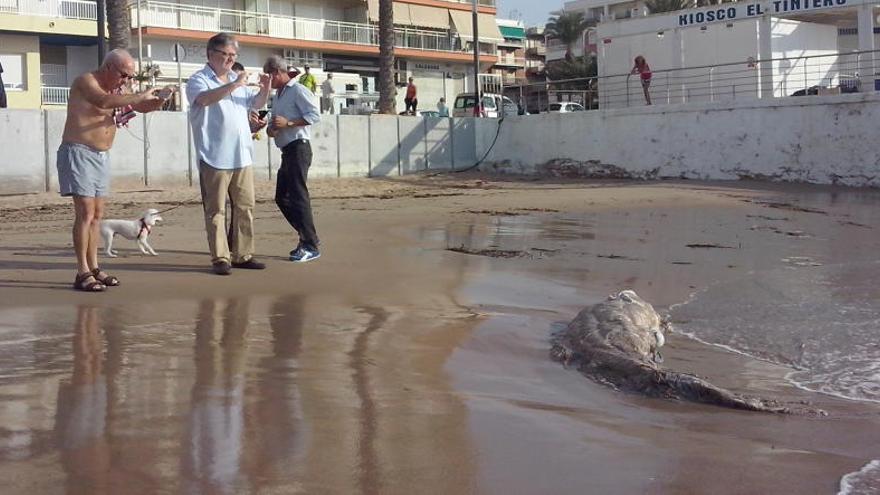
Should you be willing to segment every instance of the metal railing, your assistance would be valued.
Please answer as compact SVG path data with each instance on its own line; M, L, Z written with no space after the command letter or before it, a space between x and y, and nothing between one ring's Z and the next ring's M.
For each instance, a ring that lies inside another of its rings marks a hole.
M97 20L97 7L95 1L81 0L0 0L0 13L8 13L22 15L28 15L85 20Z
M499 56L498 60L496 65L509 66L521 67L525 67L525 58L519 57L508 56L508 57L503 56Z
M880 90L880 50L857 52L840 52L818 55L791 57L653 71L647 90L652 105L739 100L782 97L874 92ZM551 102L572 101L583 104L586 108L622 108L647 105L647 101L640 76L636 74L616 74L600 77L526 84L508 89L512 96L518 96L530 112L544 112Z
M65 64L49 64L43 63L40 64L41 84L45 86L50 86L59 87L68 85L67 68Z
M478 0L478 5L486 7L495 7L495 0ZM472 4L474 0L444 0L455 3L459 3Z
M315 19L251 12L150 1L143 1L139 17L136 3L131 5L132 28L137 28L138 18L143 26L159 27L213 32L224 31L233 33L291 39L322 41L378 46L378 28L373 25L322 19ZM396 47L438 51L462 51L461 44L451 31L434 31L404 28L395 28L395 43Z
M41 89L42 105L67 105L70 89L66 87L57 87L43 86Z

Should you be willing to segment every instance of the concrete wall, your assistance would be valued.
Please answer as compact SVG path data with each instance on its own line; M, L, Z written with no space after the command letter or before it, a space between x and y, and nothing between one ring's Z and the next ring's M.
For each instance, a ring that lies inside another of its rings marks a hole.
M324 115L320 123L312 127L313 162L310 171L311 177L356 177L407 174L432 169L442 170L470 166L475 162L475 119L425 118L417 117ZM184 113L158 112L138 116L130 122L129 127L118 130L110 154L114 189L134 189L148 187L183 186L199 181L193 152L191 169L187 143L187 124ZM61 142L66 114L65 110L0 109L0 149L16 149L16 153L0 159L0 194L57 191L56 151ZM255 157L255 177L259 180L273 179L281 162L281 153L263 133L261 139L254 141Z
M755 178L773 180L880 187L880 148L876 147L875 129L880 117L880 95L868 94L843 95L696 104L596 111L562 114L546 114L504 119L498 141L481 168L506 173L532 174L537 173L559 176L718 179ZM484 149L492 134L483 130L476 135L483 141L476 149Z

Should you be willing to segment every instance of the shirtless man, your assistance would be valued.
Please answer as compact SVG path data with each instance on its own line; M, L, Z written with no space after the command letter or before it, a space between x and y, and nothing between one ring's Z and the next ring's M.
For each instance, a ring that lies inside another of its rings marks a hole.
M118 49L110 52L97 70L86 73L76 78L71 87L68 103L67 116L61 144L57 153L58 179L62 196L72 196L75 210L73 240L77 261L77 274L74 284L74 289L91 292L102 292L109 286L119 285L118 279L101 271L98 264L99 224L104 212L104 200L109 191L110 168L108 152L113 143L117 127L131 117L130 111L147 112L158 110L173 92L173 88L154 88L133 95L128 87L135 76L135 64L130 54L124 50Z

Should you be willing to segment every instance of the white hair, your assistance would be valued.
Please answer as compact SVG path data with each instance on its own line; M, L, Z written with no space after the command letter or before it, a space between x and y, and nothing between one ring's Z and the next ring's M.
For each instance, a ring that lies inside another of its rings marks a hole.
M126 50L121 48L117 48L107 53L102 63L102 67L107 67L111 65L117 65L115 66L123 65L129 62L133 62L133 59L130 53Z

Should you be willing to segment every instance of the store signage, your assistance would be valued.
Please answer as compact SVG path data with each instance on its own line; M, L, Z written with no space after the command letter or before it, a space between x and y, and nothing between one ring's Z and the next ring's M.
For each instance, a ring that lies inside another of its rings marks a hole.
M691 12L682 13L677 15L679 27L699 25L717 22L721 22L764 15L765 13L776 14L782 14L799 12L843 6L847 4L848 0L772 0L768 2L739 3Z

